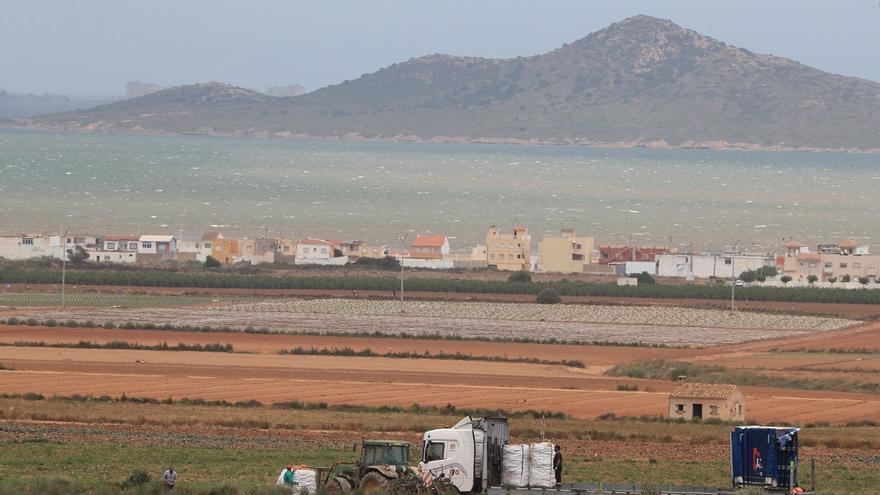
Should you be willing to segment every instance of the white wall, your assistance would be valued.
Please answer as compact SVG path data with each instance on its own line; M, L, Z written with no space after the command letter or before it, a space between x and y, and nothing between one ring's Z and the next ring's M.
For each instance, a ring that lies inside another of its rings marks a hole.
M454 266L454 260L448 259L444 260L440 259L429 259L407 258L403 258L403 267L435 269L452 269Z
M23 244L23 237L19 236L5 236L0 238L0 257L12 260L20 260L46 256L61 259L63 252L63 247L61 246L60 237L56 236L42 237L25 237L32 240L32 244Z
M334 258L324 259L309 259L297 257L295 258L294 263L296 265L308 265L331 266L343 266L348 263L349 258L346 256Z
M733 265L725 263L730 256L721 255L703 254L692 255L688 254L664 254L657 256L657 275L663 277L686 277L690 274L692 268L694 278L708 278L712 277L729 278L735 273L736 277L744 271L757 269L765 266L772 265L774 259L757 256L736 255L732 260Z

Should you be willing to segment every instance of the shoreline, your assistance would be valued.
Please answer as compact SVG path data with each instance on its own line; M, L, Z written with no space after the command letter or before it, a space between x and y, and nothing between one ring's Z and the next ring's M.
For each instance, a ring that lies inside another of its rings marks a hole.
M50 131L77 134L104 134L127 135L164 136L170 137L191 136L277 140L300 140L434 144L471 144L537 146L569 146L593 148L626 149L685 150L776 152L874 154L880 154L880 148L844 148L776 145L763 145L720 140L704 141L688 141L674 146L663 140L643 141L593 141L585 138L573 139L523 139L499 137L481 137L441 136L425 137L413 134L400 134L391 136L369 137L356 132L339 135L325 135L285 131L275 132L251 129L228 132L224 132L211 128L204 128L190 132L177 132L143 128L138 126L120 130L112 124L102 122L86 125L33 125L30 120L24 118L0 124L0 129Z

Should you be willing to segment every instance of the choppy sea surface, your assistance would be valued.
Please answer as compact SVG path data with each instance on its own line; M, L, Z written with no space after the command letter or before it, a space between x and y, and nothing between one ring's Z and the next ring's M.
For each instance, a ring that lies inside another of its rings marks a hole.
M538 237L566 226L596 237L597 242L690 245L696 250L721 249L738 239L748 250L780 249L781 240L793 238L812 244L850 238L870 243L880 237L880 155L865 154L688 150L610 149L576 147L271 140L56 133L36 131L0 130L0 232L57 231L62 224L80 232L119 233L196 233L215 228L231 235L312 237L394 243L402 231L450 235L453 249L480 243L489 225L525 224Z

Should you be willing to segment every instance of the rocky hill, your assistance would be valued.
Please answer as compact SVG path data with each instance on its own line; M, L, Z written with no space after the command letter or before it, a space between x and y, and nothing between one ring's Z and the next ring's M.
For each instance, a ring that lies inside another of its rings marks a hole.
M541 56L495 59L431 55L399 63L353 80L295 97L277 98L218 83L184 86L101 107L21 121L22 125L83 129L285 137L308 136L412 140L602 144L630 146L686 146L835 149L880 149L880 83L830 74L784 58L749 52L657 18L637 15Z

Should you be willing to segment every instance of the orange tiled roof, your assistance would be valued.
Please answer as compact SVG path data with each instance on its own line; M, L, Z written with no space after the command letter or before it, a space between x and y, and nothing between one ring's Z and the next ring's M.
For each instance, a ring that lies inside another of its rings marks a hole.
M447 237L440 235L418 235L411 245L414 247L442 247L445 243Z

